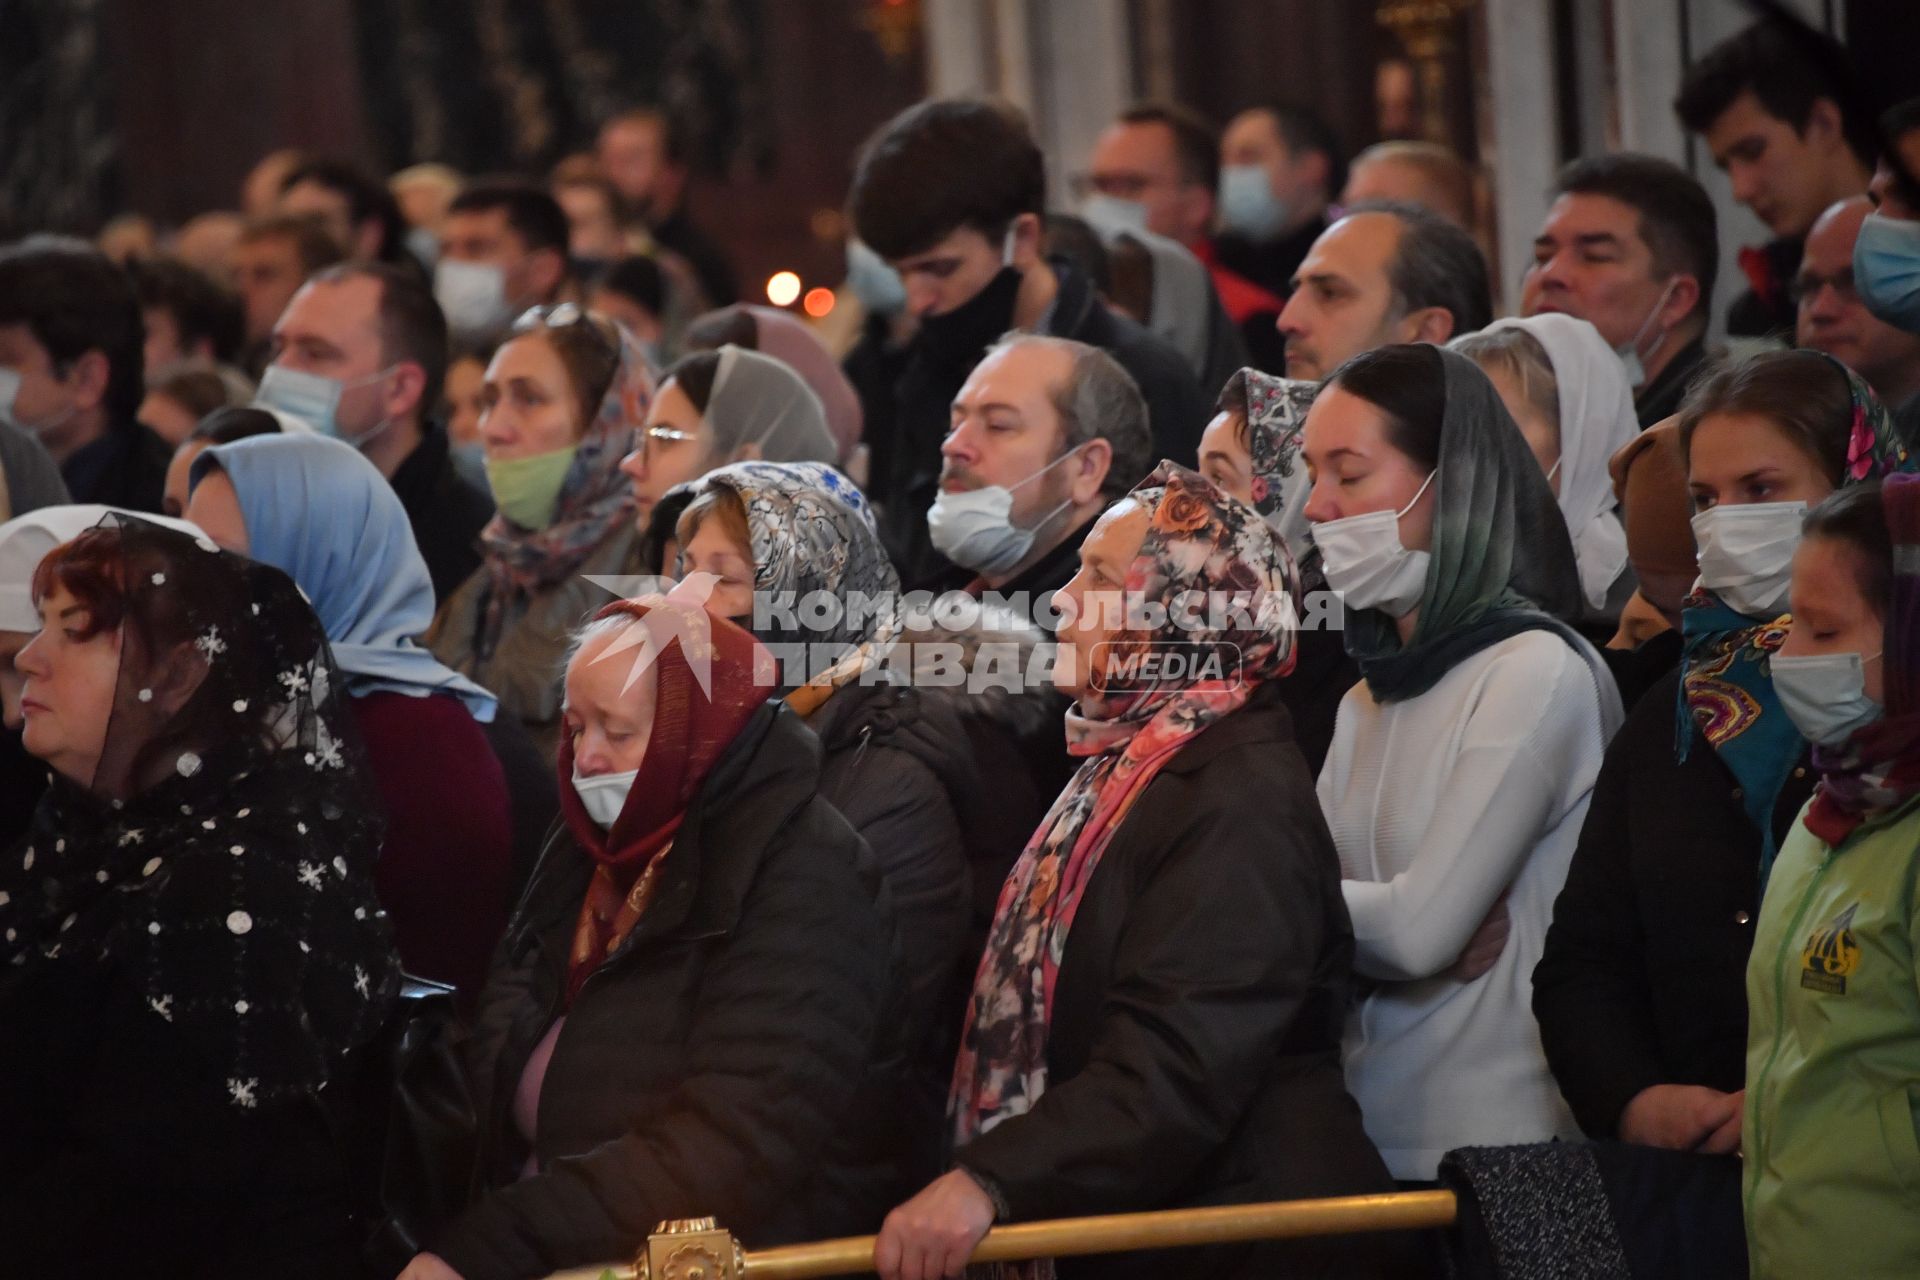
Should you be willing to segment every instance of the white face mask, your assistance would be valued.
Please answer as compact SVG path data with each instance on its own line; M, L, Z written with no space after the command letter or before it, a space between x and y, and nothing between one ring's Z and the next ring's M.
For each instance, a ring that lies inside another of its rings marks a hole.
M637 775L637 769L624 772L585 776L580 773L576 764L572 778L572 784L590 818L603 829L610 829L622 810Z
M1657 323L1660 314L1669 299L1673 287L1678 279L1670 281L1641 325L1630 340L1614 351L1622 364L1629 386L1637 392L1648 380L1641 353L1641 345L1649 329Z
M1103 238L1110 239L1126 231L1141 231L1147 229L1147 209L1144 203L1095 192L1082 202L1079 215Z
M501 267L490 264L441 259L437 264L434 275L434 294L446 317L450 330L463 335L486 334L502 327L512 318L506 294L505 272Z
M1837 747L1857 731L1879 720L1883 708L1864 692L1864 663L1880 659L1880 653L1864 658L1857 651L1831 654L1795 656L1775 654L1770 660L1771 680L1787 715L1810 743Z
M1428 552L1406 550L1399 537L1398 520L1418 504L1438 472L1431 472L1409 503L1399 511L1383 510L1310 525L1314 545L1319 548L1329 585L1341 593L1346 606L1357 609L1376 609L1391 617L1400 618L1417 606L1423 594L1430 557Z
M1013 490L1026 485L1073 456L1077 450L1071 450L1012 486L988 486L960 492L939 491L928 513L929 534L934 547L955 564L982 574L1003 573L1021 562L1030 551L1038 531L1072 503L1065 500L1030 528L1012 523Z
M59 427L75 414L77 406L69 406L66 410L48 418L37 421L29 421L17 415L15 403L23 379L17 370L0 367L0 420L30 434L37 434Z
M1717 505L1695 515L1690 522L1696 542L1701 580L1707 588L1738 612L1752 618L1769 619L1786 610L1794 558L1808 506L1805 502L1775 502L1738 505Z

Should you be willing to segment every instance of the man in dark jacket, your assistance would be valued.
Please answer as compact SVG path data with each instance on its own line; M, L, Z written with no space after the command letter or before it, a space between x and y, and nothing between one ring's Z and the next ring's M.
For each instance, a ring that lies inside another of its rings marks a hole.
M910 311L921 319L905 371L896 387L897 412L887 471L871 475L869 488L882 512L881 532L908 588L926 585L947 567L931 546L925 517L939 487L940 442L949 429L953 398L989 344L1011 328L1077 339L1107 350L1133 377L1149 405L1155 451L1190 466L1208 413L1208 401L1179 355L1140 326L1099 306L1089 285L1062 262L1047 259L1041 251L1046 185L1043 158L1022 120L1008 109L977 101L937 100L916 105L890 121L861 155L848 202L856 234L901 273Z
M1561 170L1552 193L1555 199L1534 242L1534 260L1523 281L1522 314L1559 312L1588 320L1621 357L1635 392L1636 415L1643 428L1672 415L1706 359L1704 342L1718 262L1717 219L1712 201L1700 184L1677 165L1653 156L1623 153L1578 159Z
M56 237L33 237L0 251L0 422L9 422L36 437L58 465L72 500L156 513L162 510L164 480L171 453L164 442L135 418L144 394L144 327L135 291L126 274L85 243Z
M1832 81L1832 69L1847 66L1845 50L1828 38L1763 19L1714 47L1687 70L1674 106L1683 126L1703 139L1716 165L1728 175L1735 199L1753 211L1775 238L1764 245L1742 248L1739 261L1749 285L1729 306L1726 329L1730 336L1773 336L1791 342L1796 320L1792 286L1803 252L1804 240L1818 215L1832 204L1867 192L1876 148L1871 121L1854 106L1852 94Z
M1015 334L994 344L953 398L952 425L941 447L937 491L925 517L948 570L929 585L1003 597L1010 607L1051 630L1050 597L1078 571L1080 542L1099 515L1145 475L1152 463L1147 404L1116 359L1087 344L1059 338ZM1007 493L1004 512L981 501L987 494Z
M440 310L424 284L413 275L381 264L346 264L322 270L296 294L274 328L274 357L259 391L259 402L309 420L316 429L355 445L386 476L402 503L430 574L437 599L445 600L479 564L477 535L492 513L492 501L455 472L444 431L427 416L438 400L447 361L447 328ZM301 396L288 396L276 369L326 378L339 388L323 421L312 421L318 407Z

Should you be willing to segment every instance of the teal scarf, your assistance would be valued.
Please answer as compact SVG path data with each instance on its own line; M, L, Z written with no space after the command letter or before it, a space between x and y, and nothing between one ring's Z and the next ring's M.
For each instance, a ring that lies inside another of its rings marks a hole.
M1572 545L1554 495L1532 453L1486 375L1471 360L1441 348L1427 348L1445 385L1445 407L1434 487L1436 506L1427 575L1413 637L1402 646L1392 618L1377 610L1346 610L1345 641L1375 699L1382 702L1408 700L1431 689L1457 664L1481 650L1528 629L1552 630L1578 647L1578 634L1563 620L1578 616L1582 602Z

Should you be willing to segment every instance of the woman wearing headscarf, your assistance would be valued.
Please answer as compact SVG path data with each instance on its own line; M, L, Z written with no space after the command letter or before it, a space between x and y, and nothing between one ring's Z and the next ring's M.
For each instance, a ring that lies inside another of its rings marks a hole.
M960 964L977 957L982 936L966 951L975 871L989 912L1020 843L1044 811L1020 757L1018 733L1028 719L1055 709L1023 680L1038 633L986 642L1001 648L984 656L1006 675L984 687L971 676L985 667L978 651L948 668L948 679L910 669L920 646L951 643L952 633L902 629L898 578L877 537L867 501L847 479L826 465L747 462L721 468L704 478L680 521L681 570L714 575L708 608L753 630L784 665L777 691L822 740L821 794L844 816L875 853L901 923L904 966L938 1086L943 1091L961 1015Z
M948 1112L955 1168L888 1216L875 1251L887 1280L955 1277L991 1222L1378 1191L1391 1185L1340 1076L1338 1042L1352 950L1334 854L1276 690L1292 664L1298 585L1286 548L1257 515L1193 472L1167 462L1097 522L1082 548L1082 568L1060 594L1070 616L1054 681L1076 699L1065 728L1080 767L1030 840L1008 880L975 982ZM1377 1274L1393 1243L1349 1238L1076 1260L1018 1268L1016 1274L1183 1277L1356 1276Z
M1644 693L1676 666L1682 653L1682 607L1699 574L1691 525L1692 505L1676 419L1669 419L1644 430L1616 454L1609 465L1637 588L1622 609L1618 629L1603 652L1621 690L1623 705L1630 710Z
M336 1277L351 1273L357 1250L350 1191L332 1111L349 1057L381 1027L399 972L370 876L381 832L322 627L286 575L148 522L111 517L42 560L32 590L45 626L20 654L26 746L55 774L24 841L0 858L0 1023L0 1223L9 1274Z
M684 357L664 373L659 392L620 469L630 478L640 530L647 530L655 507L669 490L729 463L747 460L832 463L838 454L820 399L794 370L772 357L732 345Z
M1920 1228L1911 1209L1920 1162L1920 1126L1915 1126L1914 1083L1920 1075L1920 785L1920 476L1898 475L1838 492L1809 513L1792 572L1792 628L1771 662L1783 709L1812 745L1819 785L1779 852L1757 922L1745 993L1751 1010L1742 1145L1747 1230L1753 1275L1907 1275L1920 1253Z
M346 703L365 747L387 822L375 880L408 973L456 986L468 1002L476 999L507 912L514 806L503 771L482 726L497 717L496 699L469 679L450 670L414 641L433 618L433 589L404 508L382 475L358 450L323 436L268 435L210 447L194 463L189 511L217 545L288 572L320 616L349 696Z
M832 462L844 469L852 464L863 434L863 412L858 392L814 329L785 310L761 305L737 304L700 316L689 325L685 340L686 351L716 350L730 344L764 354L788 366L818 397L837 450Z
M1528 1005L1529 980L1608 739L1621 719L1617 696L1599 656L1563 621L1580 607L1571 547L1552 493L1487 376L1467 358L1428 345L1385 346L1348 361L1329 378L1305 421L1302 453L1314 482L1306 509L1331 587L1344 593L1346 641L1363 678L1347 695L1317 788L1339 855L1356 941L1355 970L1372 984L1347 1021L1347 1078L1389 1167L1402 1182L1432 1181L1442 1154L1455 1147L1540 1141L1577 1132L1548 1071ZM1511 934L1490 968L1462 971L1459 960L1480 924L1503 907Z
M1728 1153L1736 1146L1748 1032L1743 987L1757 913L1775 851L1815 784L1804 738L1781 707L1770 661L1783 641L1791 565L1806 509L1861 479L1912 469L1885 410L1857 377L1821 353L1769 353L1719 370L1694 387L1678 420L1693 498L1701 577L1683 612L1685 652L1679 667L1643 695L1610 748L1535 977L1534 1006L1553 1073L1586 1135L1685 1151ZM1729 1160L1722 1170L1730 1210L1738 1173Z
M618 467L653 399L652 368L639 344L615 324L566 303L524 314L488 365L482 429L488 479L498 510L481 534L483 564L441 607L423 641L439 660L497 695L503 712L521 719L544 755L556 742L561 708L559 673L571 630L607 593L593 578L638 573L633 498Z
M1614 632L1620 612L1634 588L1626 536L1619 518L1609 468L1610 460L1640 432L1631 390L1617 355L1589 322L1572 316L1549 313L1531 317L1502 319L1451 342L1451 348L1474 360L1489 377L1547 477L1571 537L1584 605L1581 622L1602 642Z
M1200 471L1228 494L1254 507L1280 536L1297 559L1306 604L1297 640L1298 656L1294 676L1280 685L1281 697L1293 719L1293 732L1311 770L1317 774L1331 743L1340 702L1359 677L1331 611L1321 556L1313 546L1304 512L1309 487L1304 466L1299 457L1300 431L1320 383L1276 377L1247 367L1228 379L1200 443Z
M854 1233L870 1226L919 1168L905 1155L914 1135L933 1122L907 1067L903 986L895 975L893 919L859 838L819 795L819 742L769 691L775 678L770 655L748 633L689 599L656 596L609 604L583 633L566 670L566 729L557 752L563 815L503 943L467 1048L468 1092L480 1114L479 1199L407 1267L405 1279L519 1280L635 1254L660 1220L715 1215L752 1247Z
M49 779L46 767L27 752L20 740L22 725L19 691L22 678L14 667L14 658L41 628L31 586L35 569L48 552L101 522L106 516L137 514L95 504L45 506L0 523L0 850L9 847L25 832ZM164 517L142 516L156 524L197 536L200 530L184 522Z

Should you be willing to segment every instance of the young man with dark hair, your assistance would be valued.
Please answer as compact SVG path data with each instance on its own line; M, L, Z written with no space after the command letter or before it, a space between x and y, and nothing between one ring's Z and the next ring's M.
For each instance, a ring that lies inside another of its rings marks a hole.
M456 474L444 430L431 417L447 367L448 333L438 306L414 274L382 264L347 264L320 271L298 291L274 329L273 360L262 379L256 403L306 419L315 429L354 445L387 477L405 509L438 597L443 600L478 566L477 535L492 514L492 501Z
M1220 169L1218 132L1198 113L1177 104L1145 102L1128 109L1099 137L1087 173L1075 181L1082 199L1081 215L1105 237L1134 226L1182 243L1205 264L1224 311L1241 334L1254 365L1277 371L1283 356L1274 326L1283 299L1221 263L1214 237Z
M134 288L123 271L85 242L39 235L0 250L0 418L35 436L57 463L72 500L156 513L162 510L164 482L170 451L160 438L137 421L137 410L144 396L144 328Z
M263 363L273 327L298 288L316 271L341 261L345 251L326 229L321 219L308 215L273 214L247 223L242 231L234 253L234 277L242 303L246 349L241 361L244 369L256 377Z
M536 184L524 180L501 178L472 182L451 204L441 232L441 256L435 272L434 293L456 338L468 342L496 339L518 314L530 307L555 303L574 297L574 283L569 254L570 228L565 212L551 194Z
M1562 169L1550 194L1555 198L1534 244L1534 260L1523 280L1522 315L1558 312L1589 320L1622 359L1635 393L1636 412L1643 427L1672 415L1706 359L1704 340L1718 262L1717 219L1712 201L1700 184L1676 165L1653 156L1623 153L1576 160Z
M1147 401L1157 454L1191 465L1209 404L1180 354L1141 327L1103 306L1085 276L1041 251L1046 184L1043 159L1022 118L1008 107L977 101L936 99L905 110L882 128L860 155L848 203L855 234L900 272L909 310L920 322L896 395L893 438L872 440L871 489L882 512L882 533L909 589L952 575L952 564L933 549L926 518L939 487L942 441L949 432L954 397L989 345L1012 329L1077 340L1110 353L1133 378Z
M1920 98L1912 98L1889 109L1880 120L1880 132L1885 148L1867 194L1874 210L1859 226L1852 256L1853 283L1863 307L1879 320L1909 334L1920 334L1920 252ZM1896 424L1906 439L1920 437L1920 395L1913 395L1895 411Z
M642 106L614 115L602 125L596 143L601 168L631 212L640 219L656 242L690 263L712 308L730 305L739 298L735 273L725 254L691 222L686 209L686 192L691 172L691 158L683 130L664 107Z
M1730 306L1726 328L1732 336L1792 335L1797 313L1790 293L1806 234L1823 209L1866 192L1877 149L1872 127L1834 73L1847 65L1845 52L1831 40L1764 20L1715 46L1687 71L1674 107L1686 129L1703 136L1716 164L1728 174L1735 198L1763 221L1775 238L1764 246L1743 248L1740 263L1750 285Z
M278 211L319 217L352 261L395 263L419 271L420 267L405 250L406 226L389 188L349 163L329 160L311 160L293 169L284 180Z
M1296 104L1253 107L1233 118L1222 135L1219 214L1222 231L1217 243L1221 261L1278 297L1286 298L1290 282L1310 246L1326 228L1326 207L1346 182L1346 158L1331 127L1315 113Z
M151 375L187 359L228 365L238 359L246 331L240 299L205 274L174 258L137 259L127 267L138 297L146 330L145 367Z

